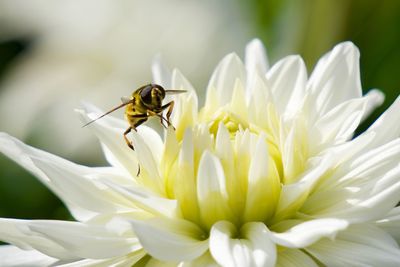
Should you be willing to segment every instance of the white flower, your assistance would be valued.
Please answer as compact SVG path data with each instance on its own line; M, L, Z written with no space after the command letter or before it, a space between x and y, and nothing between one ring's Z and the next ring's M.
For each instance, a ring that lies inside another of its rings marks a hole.
M111 105L110 97L121 96L150 79L148 68L155 54L161 53L170 59L172 63L179 65L198 82L205 82L208 71L217 59L225 53L226 47L239 49L248 40L246 24L236 4L227 6L218 1L142 0L117 1L111 0L74 0L55 2L51 0L0 0L1 38L15 35L23 38L32 37L33 43L18 59L3 79L0 92L0 128L22 139L34 135L36 144L61 154L78 158L93 157L98 151L95 141L89 133L81 130L79 122L71 111L82 99L94 101L104 106ZM17 110L23 110L24 116L9 116ZM68 143L59 141L66 135L75 142ZM83 152L80 148L88 142L92 142Z
M189 91L175 98L176 105L172 119L177 131L168 128L164 140L150 128L141 125L131 136L136 152L127 147L121 135L127 123L109 116L95 122L90 127L100 140L106 156L112 167L92 168L81 166L28 146L5 134L0 135L0 150L33 173L64 201L78 222L0 219L0 239L27 251L8 246L2 247L0 266L11 266L23 263L28 265L105 266L219 266L400 266L400 209L395 207L400 199L400 112L400 98L365 132L353 139L353 134L359 123L382 99L382 95L374 90L362 97L359 73L359 50L351 43L341 43L322 58L308 79L303 60L297 56L286 57L269 68L264 49L257 39L247 45L245 66L235 54L227 55L217 67L209 83L205 106L198 112L198 97L189 82L176 69L171 74L158 64L153 68L157 83ZM102 112L88 105L85 111L78 111L86 123ZM136 176L139 162L141 169L140 176Z

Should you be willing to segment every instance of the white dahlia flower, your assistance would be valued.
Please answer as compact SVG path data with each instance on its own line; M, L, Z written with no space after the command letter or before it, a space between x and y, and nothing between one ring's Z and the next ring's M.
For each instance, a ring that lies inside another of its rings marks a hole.
M217 67L209 83L205 105L198 113L198 100L194 89L178 70L168 73L160 64L154 66L154 82L169 88L188 90L175 98L176 105L171 119L176 129L168 128L163 139L151 128L141 126L130 135L136 150L131 151L121 136L128 123L109 116L90 124L90 128L100 140L111 167L93 168L81 166L28 146L4 133L0 135L0 150L30 171L63 200L77 221L26 220L0 219L0 239L13 245L0 247L0 265L53 266L238 266L400 266L400 209L396 206L400 199L400 98L366 131L353 139L354 131L365 116L382 101L382 95L374 90L362 97L359 73L359 52L353 44L348 42L340 44L320 60L309 78L301 57L288 56L269 68L264 49L257 39L247 45L245 65L235 54L227 55ZM95 118L102 112L88 105L85 111L78 111L85 123ZM139 163L142 172L136 176Z

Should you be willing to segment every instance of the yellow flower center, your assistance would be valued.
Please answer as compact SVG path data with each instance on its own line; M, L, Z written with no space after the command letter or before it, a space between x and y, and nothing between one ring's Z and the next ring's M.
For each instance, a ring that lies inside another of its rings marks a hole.
M219 109L213 117L208 123L209 131L216 136L218 129L220 123L223 123L231 135L233 135L240 130L243 130L249 128L249 126L247 122L240 118L240 115L236 114L231 111L222 109Z

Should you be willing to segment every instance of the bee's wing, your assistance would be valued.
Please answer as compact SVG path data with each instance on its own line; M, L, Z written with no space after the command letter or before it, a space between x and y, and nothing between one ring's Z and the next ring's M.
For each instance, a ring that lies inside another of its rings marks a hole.
M168 94L178 94L188 92L185 90L165 90L165 93Z
M121 102L124 103L129 103L131 101L130 97L124 96L122 97L121 98Z

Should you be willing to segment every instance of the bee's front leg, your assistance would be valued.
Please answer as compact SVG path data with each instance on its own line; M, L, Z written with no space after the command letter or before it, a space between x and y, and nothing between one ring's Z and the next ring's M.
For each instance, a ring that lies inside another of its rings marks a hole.
M166 116L166 121L168 124L168 126L172 125L172 126L175 131L175 128L170 121L170 117L172 113L174 106L174 101L172 101L166 104L161 107L163 111L164 110L168 108Z
M150 110L147 111L149 117L150 116L156 116L160 118L160 122L163 127L166 128L168 128L164 125L164 121L166 121L168 126L170 125L169 121L165 119L162 115L162 114L157 113Z
M133 146L131 141L127 138L127 134L129 134L133 128L131 127L129 127L124 133L123 135L124 139L130 149L131 148L133 150L135 150Z

